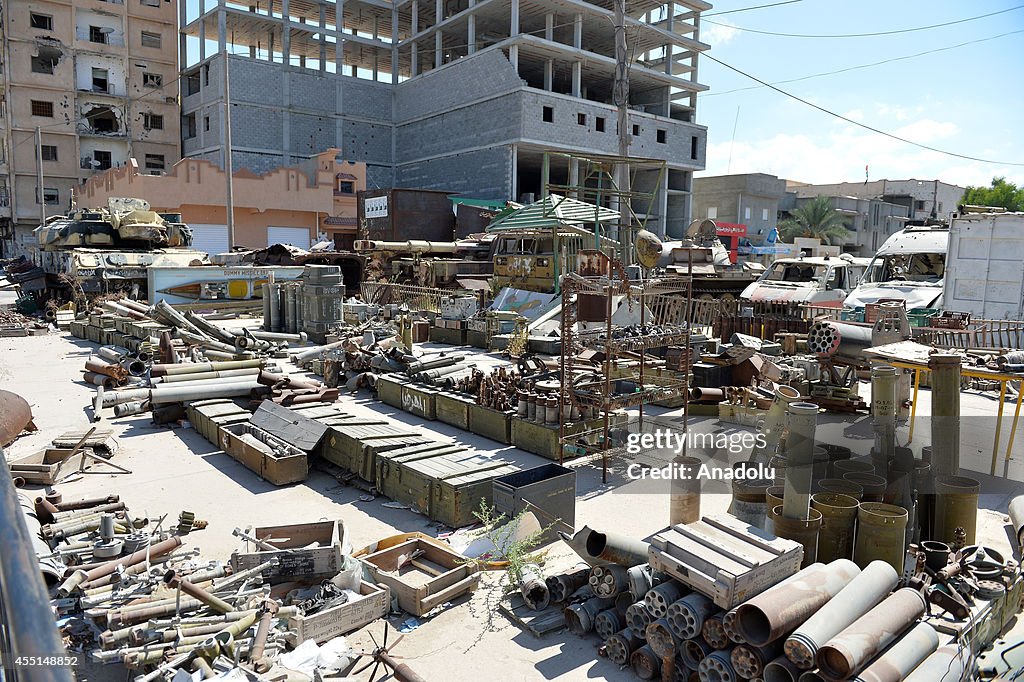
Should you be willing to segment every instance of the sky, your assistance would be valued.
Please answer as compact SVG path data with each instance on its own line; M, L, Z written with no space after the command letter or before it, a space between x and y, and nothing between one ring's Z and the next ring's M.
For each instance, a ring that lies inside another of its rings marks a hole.
M978 0L955 2L948 0L799 0L776 6L739 12L729 11L783 0L711 0L715 6L702 14L700 39L712 47L699 61L699 81L710 89L698 97L697 122L708 127L706 170L697 176L760 172L802 182L821 183L865 180L865 165L870 179L934 179L958 185L988 185L998 175L1024 186L1024 5L1014 0ZM930 151L874 133L815 109L714 62L711 57L848 119L939 150L996 162L975 161ZM823 35L875 33L922 27L956 21L950 26L880 36L841 38L803 38L756 34L744 28L778 33ZM929 53L878 65L782 84L777 82L915 55ZM970 21L961 20L1016 7L1011 11Z

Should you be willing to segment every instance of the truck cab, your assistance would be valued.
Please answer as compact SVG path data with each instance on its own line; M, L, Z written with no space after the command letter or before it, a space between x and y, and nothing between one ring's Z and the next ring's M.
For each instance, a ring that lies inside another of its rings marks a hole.
M775 260L758 280L746 287L740 296L743 301L757 301L813 304L821 306L840 307L849 292L860 284L869 260L856 258L848 254L838 256L786 258Z
M863 281L845 300L844 306L858 310L884 299L904 300L907 311L922 308L937 308L941 306L949 237L948 227L912 226L890 236L871 260Z

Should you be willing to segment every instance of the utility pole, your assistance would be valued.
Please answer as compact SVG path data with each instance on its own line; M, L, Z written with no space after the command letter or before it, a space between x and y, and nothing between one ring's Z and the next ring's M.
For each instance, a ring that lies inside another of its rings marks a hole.
M37 194L40 207L40 226L46 223L46 210L42 161L41 128L37 126L35 130L36 154Z
M226 179L226 223L228 235L228 242L229 250L233 248L235 244L233 189L233 173L232 150L229 67L229 52L226 48L222 55L224 62L224 168Z
M613 87L613 102L617 108L618 156L624 159L629 156L630 134L628 116L629 93L628 58L625 21L625 0L615 0L614 9L614 37L616 66ZM615 182L619 198L620 229L617 236L623 249L623 262L628 265L632 262L632 235L630 229L630 188L629 167L624 163L618 163L615 168Z

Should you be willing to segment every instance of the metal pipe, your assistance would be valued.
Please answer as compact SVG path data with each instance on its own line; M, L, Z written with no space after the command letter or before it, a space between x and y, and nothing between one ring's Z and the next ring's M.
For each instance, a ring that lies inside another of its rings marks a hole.
M787 405L786 416L786 424L788 431L786 442L786 451L787 463L785 471L785 488L782 513L785 518L802 521L809 518L816 425L818 406L812 403L794 402Z
M221 362L166 364L154 364L150 371L151 376L159 376L228 370L247 368L262 368L267 362L263 359L242 360Z
M380 240L356 240L353 244L353 251L389 251L420 254L431 253L436 254L443 253L448 254L457 252L458 246L457 242L442 242L419 240L395 241L381 241Z
M0 548L0 581L3 591L3 598L0 602L0 616L5 634L4 640L7 650L0 654L5 665L20 657L42 658L67 656L55 623L39 564L33 551L34 543L26 525L21 503L7 467L0 465ZM26 666L17 669L17 679L27 682L70 682L73 678L70 666ZM0 448L0 460L4 456Z
M1012 529L1017 540L1019 546L1024 552L1024 495L1017 497L1010 501L1008 508L1008 512L1011 523Z
M223 362L248 360L254 358L254 354L250 352L243 352L237 351L232 353L215 350L207 349L203 349L203 355L205 360Z
M342 348L350 342L347 338L324 345L312 347L296 354L294 358L297 364L301 364L317 358L324 351Z
M231 354L237 353L237 350L233 344L229 344L210 338L204 334L195 334L189 331L181 329L177 329L175 333L181 339L197 346L204 348Z
M125 297L118 300L117 303L122 306L144 314L148 316L150 309L150 307L133 299Z
M183 329L195 335L203 336L202 331L166 302L165 300L161 299L151 309L150 317L154 316L181 330Z
M232 605L208 592L194 583L178 575L176 571L170 569L163 577L163 582L172 588L178 588L184 593L201 601L220 613L226 613L235 609Z
M288 333L297 333L296 303L296 290L294 286L289 285L284 287L283 293L284 303L284 331Z
M55 504L56 509L61 512L68 511L86 509L108 504L119 502L121 498L117 495L107 495L107 496L91 498L84 498L79 500L69 501L62 501Z
M281 285L275 282L268 283L269 293L270 331L275 332L282 332L282 311L283 307L281 299Z
M102 307L123 317L129 317L138 320L148 320L149 318L144 314L113 301L104 301Z
M896 446L896 422L897 418L896 393L897 371L895 367L884 365L871 368L872 413L875 433L874 457L876 473L884 477L895 456ZM880 468L879 464L884 465L884 469Z
M276 557L247 570L235 573L225 579L218 582L216 580L210 590L212 593L217 593L227 588L261 574L269 568L275 567L279 565L280 559Z
M126 380L128 375L127 369L118 364L111 363L96 356L91 356L86 360L85 367L87 371L112 377L119 382Z
M587 531L585 546L586 558L592 561L618 564L623 566L630 567L646 563L648 554L648 544L624 534L607 533L590 529L586 526L581 532Z
M939 641L935 629L927 623L918 623L863 670L858 674L851 678L851 682L901 682L930 655L937 649Z
M245 333L259 340L292 342L301 343L306 343L308 339L306 332L301 331L297 333L283 333L266 331L256 328L246 328Z
M214 379L220 379L232 377L249 376L257 376L261 372L260 368L240 368L240 369L216 371L196 373L160 376L158 382L154 381L154 386L158 384L165 384Z
M957 644L953 643L942 646L929 656L905 678L904 682L961 682L967 667L967 663L972 657L970 651Z
M834 679L845 679L858 671L925 613L927 602L920 592L911 588L904 588L897 591L851 624L818 650L816 659L823 674Z
M775 397L766 413L764 421L759 425L759 429L764 439L759 439L752 450L751 461L766 463L768 459L775 455L785 426L786 414L788 405L798 401L801 397L799 391L789 386L777 386L775 393Z
M180 546L182 542L180 537L174 536L161 542L138 551L126 557L120 557L93 569L87 572L78 571L64 582L58 590L58 596L67 597L71 592L95 579L103 577L112 573L120 567L128 567L144 561L150 558L166 554Z
M296 375L287 375L279 373L274 373L264 370L257 375L257 380L260 384L268 386L273 386L283 382L289 388L298 388L315 390L323 388L325 386L319 381Z
M840 559L827 564L813 564L787 579L750 599L737 608L737 626L744 639L755 646L765 645L793 630L824 605L861 572L852 561Z
M764 682L797 682L801 674L801 670L786 657L785 655L777 657L766 665L763 671L763 676Z
M270 286L269 282L263 282L261 285L262 294L261 298L262 306L262 324L261 329L269 332L271 328L271 299Z
M958 476L960 472L959 444L960 440L960 383L961 359L959 355L947 354L937 354L929 357L928 366L931 373L932 391L931 443L932 449L931 469L934 476ZM995 465L993 460L993 475Z
M798 667L805 670L814 668L818 649L884 599L898 584L899 576L892 566L882 561L873 561L819 610L802 624L786 639L784 647L786 656Z
M185 317L204 333L213 338L221 341L227 344L233 344L235 336L222 327L213 323L192 310L185 313Z
M130 355L130 353L127 349L114 346L101 346L94 352L101 358L112 363L120 363L123 358Z
M83 381L90 384L103 387L107 389L112 389L116 386L117 380L111 376L89 371L83 372Z
M180 375L189 378L184 378L179 381L168 383L155 383L150 390L158 392L161 392L173 389L178 390L183 390L193 388L204 388L212 385L223 384L230 384L247 383L258 385L258 375L247 375L229 376L221 378L211 377L207 375L200 375L195 378L191 378L192 375Z

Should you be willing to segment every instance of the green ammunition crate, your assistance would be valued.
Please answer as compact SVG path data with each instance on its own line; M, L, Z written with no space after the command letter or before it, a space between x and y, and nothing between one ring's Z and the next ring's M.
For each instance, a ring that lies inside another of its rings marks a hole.
M347 415L334 405L320 404L304 405L293 406L289 408L297 414L313 420L321 421L326 418Z
M467 334L465 329L452 329L433 326L430 329L429 338L430 342L444 344L460 346L466 345Z
M368 424L342 425L336 424L328 426L328 432L323 448L322 456L328 461L345 470L361 476L367 475L367 480L372 480L371 470L364 462L364 446L375 440L415 436L423 437L419 433L412 431L401 431L388 423L372 423Z
M524 450L552 460L558 460L561 450L560 429L558 424L540 424L524 419L516 418L512 420L511 430L512 444ZM603 428L603 420L599 418L586 421L573 422L565 425L564 435L568 438L584 432ZM616 420L614 414L610 423L614 424Z
M220 443L219 432L221 427L242 421L247 421L252 413L232 400L221 399L214 401L203 401L192 405L187 413L197 431L212 443L216 444Z
M72 322L69 326L69 333L73 336L80 339L85 339L85 329L86 325L84 323L75 321L77 322Z
M481 499L492 500L492 478L517 471L521 468L499 459L493 459L468 451L405 461L397 463L400 478L395 497L396 501L411 505L432 519L453 527L460 527L474 522L473 511L479 510Z
M481 435L504 444L512 444L511 427L513 411L502 412L480 405L472 404L469 408L469 430L473 433Z
M431 421L436 419L436 398L439 391L432 387L419 384L407 383L402 388L402 410Z
M403 404L402 400L404 383L408 381L408 378L401 375L394 374L378 375L376 387L378 399L387 404L403 410Z
M362 449L362 459L359 470L355 471L361 479L370 483L374 483L376 478L376 467L378 458L381 454L389 451L427 444L431 443L421 435L406 436L406 435L376 439L364 442Z
M471 329L466 331L466 337L467 345L477 348L486 349L488 348L488 336L486 332Z
M439 391L435 399L437 420L464 430L469 430L469 409L475 402L472 397L462 394L445 391Z
M417 460L464 453L468 450L464 446L432 442L415 446L381 452L376 459L376 465L375 486L380 493L396 500L401 488L402 474L401 463Z

